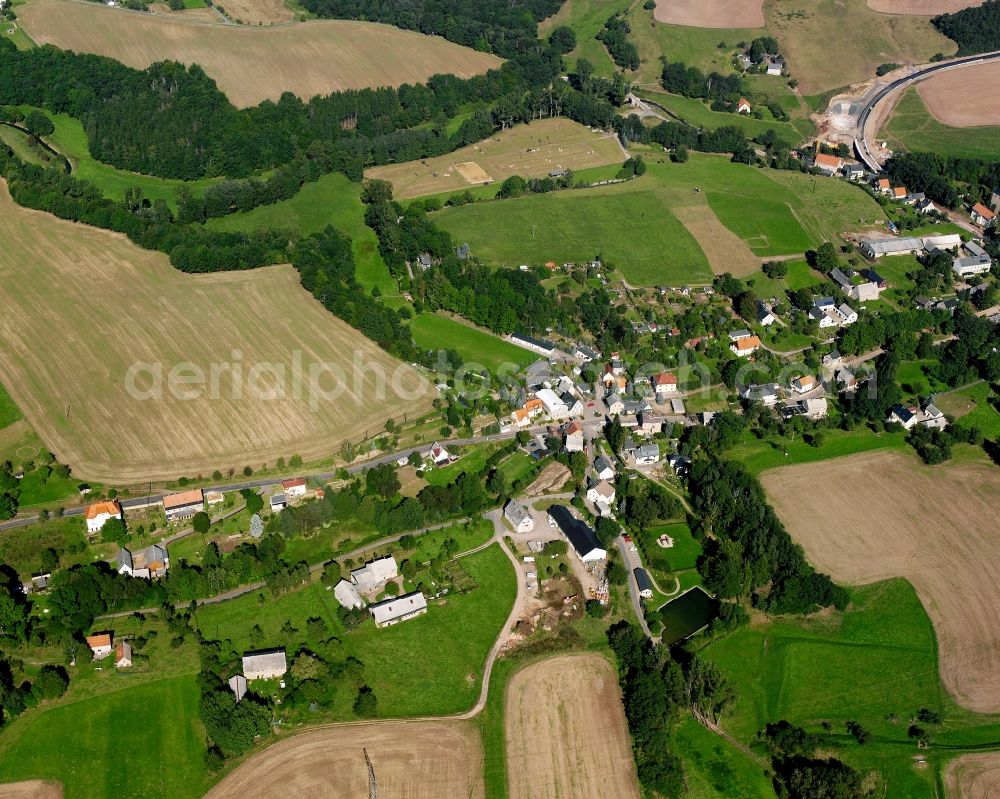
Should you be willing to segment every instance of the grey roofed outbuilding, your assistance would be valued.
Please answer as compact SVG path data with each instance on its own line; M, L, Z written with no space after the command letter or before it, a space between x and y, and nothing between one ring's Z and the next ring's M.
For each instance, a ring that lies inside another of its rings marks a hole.
M237 702L241 701L247 692L248 688L247 679L242 675L235 675L229 679L228 684L230 689L234 693Z
M125 567L131 572L133 568L133 559L129 550L123 547L121 548L116 557L116 565L119 572Z
M852 287L852 283L845 273L843 273L838 267L831 270L829 274L832 279L846 291Z
M601 473L608 469L614 471L614 467L609 459L602 455L595 459L594 463L594 467L597 472Z
M334 589L334 595L340 605L349 610L355 608L364 608L364 603L354 584L347 580L341 579L336 585Z
M639 460L647 458L657 458L658 460L660 454L658 445L654 444L646 444L635 449L635 456L636 460Z
M652 582L646 570L642 567L638 567L633 570L633 573L640 592L653 590Z
M917 238L880 239L861 238L861 242L862 248L874 254L879 255L898 253L913 252L918 251L924 248L924 244L922 240Z

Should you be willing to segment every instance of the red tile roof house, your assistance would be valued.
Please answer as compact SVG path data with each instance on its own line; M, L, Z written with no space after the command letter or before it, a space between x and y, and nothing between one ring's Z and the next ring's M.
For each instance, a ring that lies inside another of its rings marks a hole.
M109 632L99 633L87 637L86 642L92 651L94 660L99 660L110 655L112 651L113 634Z
M657 374L652 377L652 383L657 396L672 394L677 392L678 381L676 375L667 372Z
M741 114L745 114L749 115L752 111L751 105L745 98L741 98L737 104L737 113Z
M843 165L843 160L838 157L821 153L817 153L814 158L814 166L824 172L831 175L835 174L840 171Z
M989 227L995 221L996 214L981 203L976 203L971 210L971 214L973 222L983 228Z
M306 478L295 478L282 481L282 486L283 492L288 498L303 497L307 493Z
M97 502L87 505L84 513L86 521L88 534L94 534L98 533L107 521L113 518L121 520L123 517L123 512L122 507L117 500L111 500Z

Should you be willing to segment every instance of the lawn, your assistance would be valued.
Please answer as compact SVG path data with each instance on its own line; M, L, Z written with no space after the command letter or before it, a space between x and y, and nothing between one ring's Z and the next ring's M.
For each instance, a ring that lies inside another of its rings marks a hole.
M997 396L988 383L980 382L955 391L939 394L935 399L935 404L947 415L955 418L957 426L967 428L976 427L980 429L986 438L996 441L1000 436L1000 415L995 404Z
M945 125L933 117L915 87L907 90L897 105L887 123L879 133L879 139L885 139L893 149L935 152L948 157L991 160L995 158L1000 145L1000 126L985 126L961 128Z
M736 796L745 799L774 799L775 795L771 782L762 768L743 752L690 717L685 717L675 729L673 734L675 747L683 762L686 787L684 795L688 799L731 799Z
M55 126L55 132L44 138L50 145L69 159L73 167L73 176L96 185L108 199L122 201L126 188L140 187L146 198L152 201L162 199L172 208L176 208L175 192L181 185L187 185L196 195L218 180L209 178L192 181L160 178L122 170L95 160L90 154L86 134L79 120L64 114L46 113ZM21 107L22 111L27 112L31 107Z
M79 555L73 555L65 551L72 545L85 545L85 524L82 516L55 519L0 533L0 562L8 565L15 569L22 578L26 579L32 574L41 571L40 556L43 550L50 547L64 551L60 561L61 567L76 562L88 562L93 558L90 553L81 551Z
M457 461L441 468L433 468L424 472L424 478L429 484L442 486L454 481L460 474L467 473L481 474L485 468L486 461L500 446L496 444L481 444L469 446L452 453L459 456Z
M203 755L205 743L198 712L198 689L193 675L158 680L48 709L31 710L8 727L0 738L0 782L47 778L61 782L67 799L138 795L175 798L203 796L206 779Z
M755 293L760 297L765 298L773 297L782 302L786 302L786 291L794 291L821 283L824 279L821 274L812 270L804 259L797 259L784 262L787 269L785 277L778 279L771 279L761 271L747 277L746 282L751 283Z
M211 220L206 225L209 229L227 231L249 231L262 228L291 228L306 236L332 225L351 237L357 277L360 283L370 290L377 286L384 296L395 296L399 291L378 250L378 241L374 231L364 223L364 206L360 200L361 184L352 182L341 173L330 173L313 182L305 184L291 199Z
M430 313L423 313L414 317L410 324L415 343L421 348L437 350L456 350L464 362L476 371L484 367L494 374L504 365L513 365L520 368L536 360L537 356L529 351L506 341L487 331L442 315Z
M230 639L235 652L250 647L249 632L255 623L263 629L265 645L284 644L289 652L294 651L302 640L306 620L314 616L323 617L343 642L344 652L363 661L365 680L376 692L381 717L447 714L462 711L472 705L480 692L482 665L512 606L516 592L513 568L497 544L458 561L479 586L464 594L452 594L439 601L431 600L427 614L381 630L369 620L355 631L345 633L336 618L337 602L318 582L258 604L257 594L198 609L198 625L206 637L217 640ZM349 719L352 696L344 696L336 715ZM287 619L298 631L289 639L283 639L280 629Z
M0 384L0 430L8 427L17 421L22 418L20 411L4 387Z
M874 199L855 185L793 172L747 167L717 156L694 153L686 164L672 164L660 155L646 155L648 170L644 176L626 183L447 208L434 217L459 240L469 241L475 254L491 262L508 264L579 261L599 253L621 270L630 283L647 285L695 283L709 279L705 253L717 251L721 226L704 224L715 219L737 236L732 242L743 248L746 257L802 252L827 240L839 242L841 233L884 223L885 215ZM691 233L678 222L678 217L691 225ZM715 265L724 272L724 258ZM696 246L701 235L704 252Z
M909 582L894 579L853 590L851 606L846 612L776 619L751 626L707 646L701 653L719 665L737 687L738 700L724 723L728 731L750 744L767 723L784 719L821 734L820 721L829 720L833 727L822 748L839 748L838 756L861 769L879 768L887 782L885 795L901 797L933 797L933 773L912 768L916 748L906 733L910 718L922 707L944 714L944 729L959 728L981 718L953 708L938 680L936 643L933 628ZM873 744L860 748L845 734L844 723L855 719L874 734ZM953 732L955 739L964 739L963 733Z
M785 255L802 253L811 246L811 240L806 234L789 204L779 199L758 198L755 202L748 204L744 198L721 192L709 191L707 195L710 206L723 224L746 241L755 254L762 256Z
M694 238L671 212L663 197L650 186L645 190L599 194L590 190L570 190L515 199L473 204L443 210L437 217L455 239L471 242L473 254L492 263L514 265L522 263L540 264L550 260L558 263L584 261L601 254L619 268L630 283L642 285L693 283L705 283L711 281L711 272L707 259Z
M757 440L746 436L740 444L728 451L729 456L742 462L751 473L758 474L768 469L789 465L827 460L847 455L879 449L893 449L904 450L907 446L904 433L874 433L864 428L852 431L824 430L825 441L821 447L814 447L804 441L801 436L795 439Z
M947 390L947 386L939 381L930 374L930 370L938 363L933 359L904 361L900 363L896 377L905 395L914 400L927 397L933 392Z

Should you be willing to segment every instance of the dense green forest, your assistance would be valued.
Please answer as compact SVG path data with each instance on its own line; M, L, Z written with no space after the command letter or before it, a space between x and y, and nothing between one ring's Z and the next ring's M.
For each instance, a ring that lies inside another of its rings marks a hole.
M937 16L932 19L932 23L941 33L955 41L959 46L958 55L972 54L1000 49L1000 0L987 0L982 6L966 8L957 12Z

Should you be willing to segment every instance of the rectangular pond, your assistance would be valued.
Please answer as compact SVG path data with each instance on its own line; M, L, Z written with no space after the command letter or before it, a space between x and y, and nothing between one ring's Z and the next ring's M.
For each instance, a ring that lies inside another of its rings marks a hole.
M695 587L660 607L659 612L663 627L661 639L664 644L671 645L687 638L707 625L718 616L718 601L709 595L701 587Z

